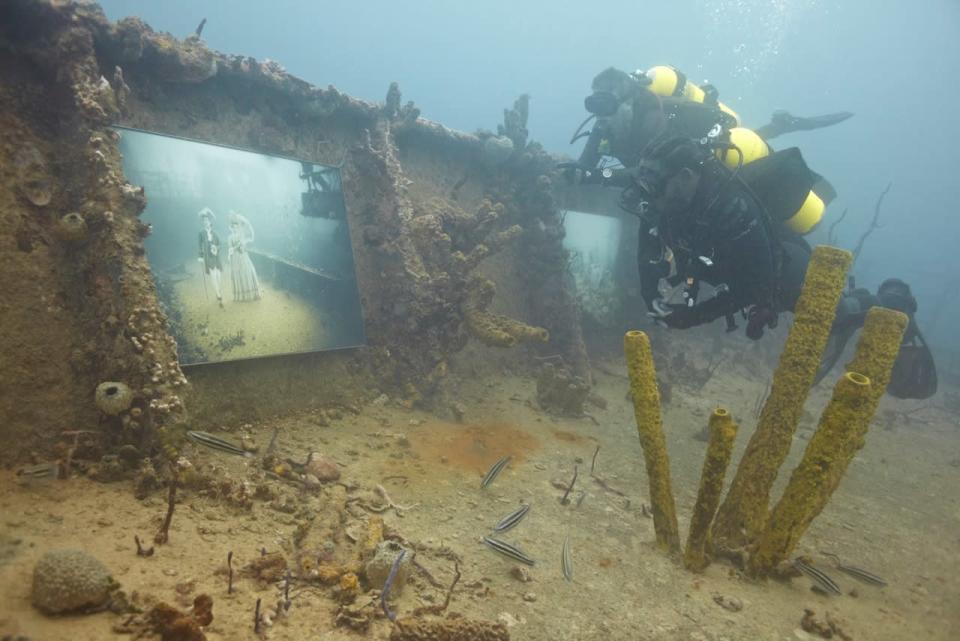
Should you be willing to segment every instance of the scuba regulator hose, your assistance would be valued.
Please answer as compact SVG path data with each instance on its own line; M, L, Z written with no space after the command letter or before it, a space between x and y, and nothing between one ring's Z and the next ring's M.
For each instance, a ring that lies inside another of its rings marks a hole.
M705 214L711 210L716 204L722 194L738 176L744 164L744 152L736 145L729 142L712 142L706 144L711 150L718 150L723 149L727 151L735 151L738 155L738 160L736 168L732 170L726 180L717 190L716 194L707 206L702 210L701 215Z

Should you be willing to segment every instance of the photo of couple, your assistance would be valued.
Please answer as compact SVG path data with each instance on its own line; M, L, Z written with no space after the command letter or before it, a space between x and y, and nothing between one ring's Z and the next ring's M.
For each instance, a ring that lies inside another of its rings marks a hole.
M255 267L246 249L254 240L254 232L251 224L245 217L231 210L229 214L229 233L227 243L227 262L232 286L233 302L255 301L263 298ZM222 290L222 275L224 268L221 258L221 243L219 235L214 231L216 216L209 207L204 207L198 214L202 227L199 233L199 260L203 266L205 275L204 287L208 278L211 283L218 305L224 309Z
M339 168L119 127L125 174L132 183L144 186L148 204L141 218L154 229L145 241L148 261L183 364L199 364L360 346L365 340L351 244Z

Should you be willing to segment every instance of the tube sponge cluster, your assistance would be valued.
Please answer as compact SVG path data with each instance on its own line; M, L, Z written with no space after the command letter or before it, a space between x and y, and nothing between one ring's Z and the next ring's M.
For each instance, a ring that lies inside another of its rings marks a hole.
M714 537L718 545L729 550L740 549L757 536L765 524L771 489L780 468L788 455L793 436L802 415L803 407L825 349L838 303L846 281L846 273L852 261L851 252L827 246L818 246L813 251L805 278L802 292L795 309L794 319L772 383L771 391L762 411L756 430L751 438L726 498L720 508L714 528Z
M794 471L782 497L773 510L761 535L749 563L750 574L762 577L790 554L815 517L823 510L856 452L862 444L862 435L872 418L871 403L872 392L869 378L858 373L847 372L836 385L832 399L822 414L818 428L808 444L801 462Z
M868 312L853 361L848 365L848 372L836 385L832 399L822 415L820 423L782 497L772 512L750 563L751 574L763 576L788 557L812 521L824 508L841 481L851 461L864 444L867 430L888 383L908 321L906 315L897 311L876 307Z
M813 253L788 339L774 376L771 392L724 503L717 509L737 429L728 411L719 407L710 417L710 438L684 556L685 567L693 571L703 571L715 551L739 556L748 551L747 570L754 576L765 576L792 553L814 518L824 509L859 449L889 381L908 321L903 313L876 307L867 314L854 359L838 383L800 462L792 474L785 491L768 516L770 489L790 449L792 439L827 340L851 258L850 252L819 246ZM676 517L650 341L642 331L627 332L624 345L637 424L647 469L657 542L672 552L679 551Z

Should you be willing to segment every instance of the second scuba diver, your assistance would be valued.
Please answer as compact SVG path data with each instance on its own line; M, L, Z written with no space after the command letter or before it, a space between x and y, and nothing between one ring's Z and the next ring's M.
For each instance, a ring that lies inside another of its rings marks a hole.
M745 314L747 335L755 340L777 325L780 312L792 311L800 293L811 250L803 236L815 227L835 193L827 181L807 167L798 149L772 150L760 134L770 137L789 131L822 127L849 118L848 112L804 120L779 111L768 125L755 132L740 127L736 114L717 100L716 90L696 87L671 68L658 67L645 74L606 70L594 79L594 93L584 101L597 120L578 163L566 168L582 181L622 186L621 207L641 218L638 257L642 296L653 320L664 327L685 329L726 317L729 332L736 328L735 313ZM914 322L916 303L907 284L893 278L883 283L874 297L864 290L849 291L841 301L826 354L817 379L822 379L839 358L847 341L861 325L868 309L875 304L897 309L909 315L910 322L888 392L901 398L927 398L937 390L936 373L931 354ZM604 156L617 158L623 166L614 170L602 165ZM711 286L713 296L701 297L701 284Z

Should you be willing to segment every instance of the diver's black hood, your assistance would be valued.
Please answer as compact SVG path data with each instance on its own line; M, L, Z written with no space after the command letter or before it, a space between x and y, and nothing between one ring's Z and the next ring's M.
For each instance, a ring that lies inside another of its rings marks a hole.
M584 104L587 111L599 117L608 117L613 115L621 103L631 100L638 96L649 83L649 79L645 75L632 74L610 67L599 74L594 78L591 86L593 93L585 98Z
M915 314L918 308L916 300L913 296L909 285L905 282L896 278L886 279L879 287L877 295L882 305L890 309L895 309L911 316Z

